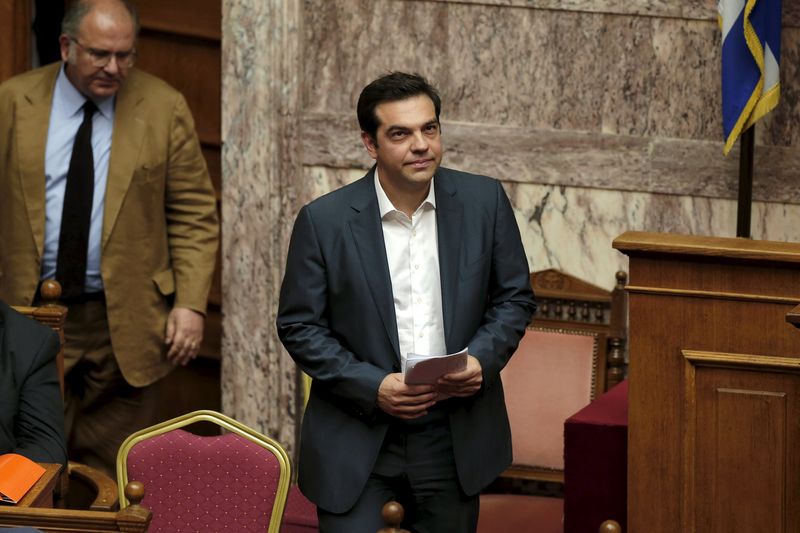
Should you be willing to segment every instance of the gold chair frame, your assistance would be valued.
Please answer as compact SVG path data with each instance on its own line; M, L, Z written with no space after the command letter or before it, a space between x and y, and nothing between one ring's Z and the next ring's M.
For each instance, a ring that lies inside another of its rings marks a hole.
M129 436L120 447L117 458L117 477L120 488L119 500L121 509L127 508L128 504L122 489L128 482L127 465L127 458L130 451L137 443L162 434L199 422L211 422L230 432L238 435L266 449L278 459L280 474L274 503L267 533L279 533L289 489L291 473L290 461L287 453L277 441L258 432L233 419L215 411L207 410L198 410L172 419L139 431Z

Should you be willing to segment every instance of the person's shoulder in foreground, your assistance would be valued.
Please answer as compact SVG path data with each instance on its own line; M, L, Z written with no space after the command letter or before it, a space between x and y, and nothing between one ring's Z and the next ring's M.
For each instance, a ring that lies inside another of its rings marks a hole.
M56 358L60 345L59 337L52 329L15 311L4 302L0 301L0 407L0 453L17 453L35 461L65 464L67 459L64 432L63 404L56 364Z

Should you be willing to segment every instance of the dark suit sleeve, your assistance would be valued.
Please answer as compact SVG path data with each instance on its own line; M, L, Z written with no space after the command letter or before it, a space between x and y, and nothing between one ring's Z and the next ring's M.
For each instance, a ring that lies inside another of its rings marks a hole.
M512 208L500 182L496 180L496 212L490 276L487 298L487 305L481 325L468 344L469 352L480 361L485 381L490 382L497 377L515 350L536 307L533 293L530 286L529 268Z
M58 335L52 331L48 331L40 340L29 360L31 364L24 380L20 385L18 412L15 428L15 434L17 445L14 452L39 462L66 464L67 458L64 435L64 410L55 359L60 345Z
M337 339L329 324L328 315L328 299L336 296L328 293L327 269L309 208L305 207L299 212L292 234L288 255L285 275L281 289L277 323L279 337L289 353L299 366L329 393L331 401L338 401L340 406L359 416L369 417L375 413L378 387L388 373L372 364L360 360Z

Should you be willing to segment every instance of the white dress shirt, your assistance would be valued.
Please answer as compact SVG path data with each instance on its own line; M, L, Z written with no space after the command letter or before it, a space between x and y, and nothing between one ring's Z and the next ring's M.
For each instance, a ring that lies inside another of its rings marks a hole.
M87 100L69 81L62 65L56 81L51 109L45 156L45 226L44 247L41 274L41 280L55 277L56 272L61 222L67 175L76 134L83 120L82 107ZM87 258L86 292L94 292L104 290L100 270L102 228L105 196L113 129L115 96L96 103L98 109L92 120L92 145L94 164L94 185Z
M381 186L376 167L375 176L375 185L379 206L385 245L391 281L401 358L405 359L408 353L427 355L441 355L446 353L439 265L435 194L432 180L428 196L410 217L395 208Z

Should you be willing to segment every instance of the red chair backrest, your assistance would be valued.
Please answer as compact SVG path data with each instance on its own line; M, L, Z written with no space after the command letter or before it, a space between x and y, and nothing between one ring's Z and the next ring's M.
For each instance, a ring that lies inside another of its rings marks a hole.
M198 436L181 429L176 429L136 443L128 453L127 462L128 478L143 482L146 490L142 505L154 512L150 531L188 532L207 531L267 531L275 501L280 474L280 465L275 455L263 447L236 434L230 433L219 436Z

